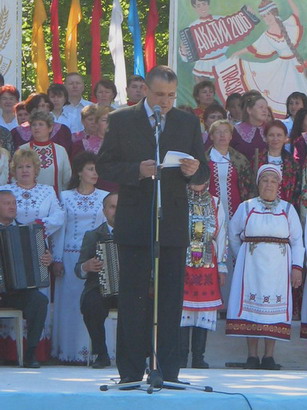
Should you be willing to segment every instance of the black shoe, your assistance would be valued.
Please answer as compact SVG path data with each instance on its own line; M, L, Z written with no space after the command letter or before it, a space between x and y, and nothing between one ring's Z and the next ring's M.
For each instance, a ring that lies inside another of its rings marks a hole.
M39 362L35 360L30 360L32 361L24 361L23 366L25 368L31 368L35 369L40 368L40 366Z
M249 356L247 360L243 367L245 368L243 369L259 369L260 367L260 361L259 357L257 357Z
M201 369L207 369L209 368L209 364L203 360L203 358L199 359L192 359L192 366L191 366L192 368Z
M120 379L119 384L127 384L132 383L141 382L141 380L137 380L128 376L128 377L121 378L121 381ZM125 386L118 388L121 390L132 390L137 389L141 386L138 384L136 384L132 386Z
M186 389L186 386L191 384L189 382L185 382L181 381L177 378L176 379L172 379L166 380L163 382L163 388L167 389L176 390L182 390ZM172 383L176 383L177 384L182 385L182 387L180 386L175 386L167 385L168 382Z
M110 359L109 356L104 356L98 355L95 361L92 365L92 368L97 369L102 369L106 367L111 365Z
M281 369L281 365L280 364L276 364L274 358L272 357L263 357L262 360L260 368L262 369L269 370L279 370Z

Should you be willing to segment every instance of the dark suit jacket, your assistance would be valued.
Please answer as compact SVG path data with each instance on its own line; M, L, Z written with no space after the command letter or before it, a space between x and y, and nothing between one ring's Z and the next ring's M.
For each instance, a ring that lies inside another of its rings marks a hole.
M81 274L81 265L88 260L96 256L96 243L99 241L104 242L104 241L112 239L112 236L109 232L108 227L106 222L97 228L92 231L87 231L84 236L81 248L79 259L75 267L75 273L80 279L84 279ZM94 288L99 288L99 283L98 276L96 272L88 272L86 280L85 279L84 289L81 296L81 304L84 295L88 292Z
M115 111L109 115L109 127L99 154L97 169L100 176L107 180L118 182L120 186L114 230L114 240L120 244L140 246L149 246L153 235L152 220L153 189L154 185L152 178L139 180L139 169L141 161L155 159L156 153L154 131L149 123L143 100L137 105ZM188 113L173 108L166 114L166 123L160 138L160 157L162 162L167 151L172 150L188 153L200 160L200 168L193 177L189 179L184 176L179 168L167 168L162 170L161 183L161 193L163 218L160 225L160 242L162 246L188 246L188 208L186 188L187 182L201 184L209 178L209 170L205 160L199 122L198 118Z

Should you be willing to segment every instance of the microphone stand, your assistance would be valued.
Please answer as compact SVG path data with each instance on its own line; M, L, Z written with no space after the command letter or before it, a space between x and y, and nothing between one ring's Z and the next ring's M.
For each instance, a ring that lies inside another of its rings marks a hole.
M160 222L162 218L161 189L161 172L160 149L160 136L162 131L161 124L156 120L155 130L156 148L156 166L157 170L156 175L154 178L156 198L155 199L156 203L155 224L155 238L153 250L154 250L153 288L153 295L154 299L153 310L153 343L152 364L152 368L149 373L147 381L149 384L147 391L150 395L152 393L154 388L162 388L164 383L162 376L158 368L157 358L158 342L158 297L159 275L160 246L159 235Z
M154 178L156 197L156 203L155 226L156 226L154 248L154 260L153 279L154 289L153 294L154 298L153 313L153 341L152 364L152 368L148 374L147 385L149 384L147 391L148 394L152 394L155 390L153 389L172 388L180 390L187 389L191 389L203 391L207 391L208 386L202 387L189 384L179 383L163 380L163 376L158 368L157 356L158 346L158 309L159 271L160 249L159 232L160 222L163 217L163 211L161 203L161 172L162 168L160 158L160 144L159 144L161 132L162 132L161 123L156 120L155 132L156 144L156 162L157 172Z
M156 204L155 221L155 237L153 250L154 256L154 265L152 274L153 282L153 320L152 329L153 333L152 338L153 338L152 369L150 370L146 381L141 381L135 382L100 386L100 391L106 391L110 389L128 390L147 386L147 394L152 394L155 389L161 389L164 387L168 387L180 390L187 389L185 388L201 391L207 391L208 386L203 387L195 385L164 381L161 373L158 368L157 354L158 348L158 297L159 275L160 247L159 234L160 222L162 218L161 191L161 176L160 147L159 141L162 130L161 125L161 121L158 120L160 113L155 114L155 128L156 150L156 166L157 170L156 175L152 177L154 181L156 197L154 199Z

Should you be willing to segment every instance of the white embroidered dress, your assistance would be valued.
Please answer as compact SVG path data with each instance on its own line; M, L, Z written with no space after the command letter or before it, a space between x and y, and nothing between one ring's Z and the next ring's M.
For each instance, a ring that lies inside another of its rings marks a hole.
M248 89L254 89L261 92L266 98L274 112L284 113L286 98L294 91L306 92L307 88L307 80L304 74L299 72L296 68L299 63L293 54L284 37L265 31L252 45L249 50L259 58L258 62L241 60L242 67L244 72L244 80ZM295 47L299 45L303 30L297 17L292 15L287 19L283 23L288 35ZM266 59L273 56L278 56L274 61L262 61L259 59Z
M289 339L292 313L291 278L292 265L303 266L304 249L302 239L302 230L299 218L293 206L281 199L274 208L270 209L257 197L240 204L229 225L229 240L237 259L232 282L227 315L227 334L246 336L268 337L276 339ZM251 238L256 238L254 243Z
M102 200L109 192L97 189L90 195L82 195L75 189L61 192L61 202L63 206L65 214L65 223L61 229L55 234L55 239L54 260L63 262L65 272L62 277L57 277L55 283L54 312L54 323L52 339L52 355L58 358L62 361L75 362L83 362L87 361L89 336L80 311L80 297L85 283L77 277L74 272L75 265L78 261L83 238L85 232L96 228L106 220L102 210Z

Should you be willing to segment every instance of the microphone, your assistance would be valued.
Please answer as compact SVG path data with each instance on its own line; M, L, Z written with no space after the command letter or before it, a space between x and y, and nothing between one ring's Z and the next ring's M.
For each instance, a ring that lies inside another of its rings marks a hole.
M156 123L156 126L161 127L161 107L159 105L155 105L153 108L154 115Z

